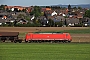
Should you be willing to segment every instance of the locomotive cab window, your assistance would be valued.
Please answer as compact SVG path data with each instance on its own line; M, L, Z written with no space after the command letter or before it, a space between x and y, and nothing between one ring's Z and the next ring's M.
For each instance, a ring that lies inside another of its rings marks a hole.
M65 35L68 36L68 34Z
M27 35L30 36L30 34Z

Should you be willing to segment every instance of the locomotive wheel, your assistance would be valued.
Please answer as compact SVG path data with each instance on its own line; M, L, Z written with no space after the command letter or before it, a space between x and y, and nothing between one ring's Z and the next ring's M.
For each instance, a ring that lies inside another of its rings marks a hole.
M40 43L43 41L38 41Z
M50 42L50 43L54 43L56 41L53 40L51 41Z
M72 41L67 41L70 43Z
M10 41L13 42L13 40Z
M29 41L30 44L32 41ZM26 42L28 42L27 40Z
M29 42L28 41L27 42L25 38L25 43Z
M64 43L65 43L65 41L61 41Z

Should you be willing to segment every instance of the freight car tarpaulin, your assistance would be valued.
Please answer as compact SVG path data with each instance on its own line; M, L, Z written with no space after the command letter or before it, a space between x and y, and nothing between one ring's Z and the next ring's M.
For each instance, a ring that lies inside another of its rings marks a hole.
M19 34L19 32L0 32L0 36L18 36Z

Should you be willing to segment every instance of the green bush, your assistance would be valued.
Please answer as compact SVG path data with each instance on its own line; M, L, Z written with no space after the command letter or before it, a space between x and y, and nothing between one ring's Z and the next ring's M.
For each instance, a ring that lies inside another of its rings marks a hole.
M38 24L31 23L33 24L29 23L27 24L16 24L16 27L38 27L42 25L38 23Z

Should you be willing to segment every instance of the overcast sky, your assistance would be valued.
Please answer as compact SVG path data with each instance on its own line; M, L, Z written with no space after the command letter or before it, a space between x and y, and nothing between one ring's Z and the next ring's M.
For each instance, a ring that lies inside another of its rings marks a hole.
M56 5L61 4L66 5L71 4L75 5L78 4L90 4L90 0L0 0L0 5L3 4L9 5L13 5L26 6L30 6L35 5L42 6L45 5L43 6L50 5Z

